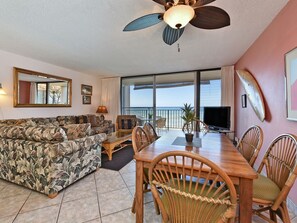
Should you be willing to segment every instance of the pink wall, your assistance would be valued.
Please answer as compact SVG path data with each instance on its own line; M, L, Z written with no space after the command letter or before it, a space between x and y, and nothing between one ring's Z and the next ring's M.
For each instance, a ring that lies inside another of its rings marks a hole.
M236 74L235 83L235 106L236 104L235 112L236 116L235 119L237 136L241 136L248 127L255 124L259 125L263 129L264 135L264 141L262 150L256 163L257 167L269 144L274 138L283 133L292 133L297 135L297 121L290 121L286 119L285 85L284 80L285 71L284 54L297 46L297 1L289 1L288 3L279 14L261 35L253 44L236 64L234 69L246 69L250 71L256 79L260 86L264 96L266 104L267 116L266 120L262 123L256 116L249 103L247 108L241 108L240 100L240 96L245 93L239 79ZM289 196L294 203L297 204L297 183L296 181Z

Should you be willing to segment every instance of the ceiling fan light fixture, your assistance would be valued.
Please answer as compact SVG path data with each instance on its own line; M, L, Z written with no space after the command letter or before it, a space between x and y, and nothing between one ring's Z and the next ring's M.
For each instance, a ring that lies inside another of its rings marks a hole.
M175 5L177 6L173 6L164 13L164 17L163 18L164 20L171 28L178 29L185 27L192 19L194 17L195 13L194 9L191 6L187 5Z

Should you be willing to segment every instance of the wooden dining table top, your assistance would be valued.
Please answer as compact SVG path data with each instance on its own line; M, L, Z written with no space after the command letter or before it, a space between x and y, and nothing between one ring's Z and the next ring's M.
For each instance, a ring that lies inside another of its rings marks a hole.
M197 132L194 133L194 141L199 143L193 143L193 145L186 143L186 141L184 145L178 145L174 143L177 137L184 137L184 133L180 130L170 130L164 135L134 156L137 161L142 161L147 168L155 157L165 152L178 150L181 151L187 151L198 154L210 160L219 166L223 170L225 171L230 178L234 178L233 180L234 184L238 184L238 178L253 179L257 179L257 174L253 168L252 168L241 154L235 147L229 138L225 134L215 133L209 133L205 134Z

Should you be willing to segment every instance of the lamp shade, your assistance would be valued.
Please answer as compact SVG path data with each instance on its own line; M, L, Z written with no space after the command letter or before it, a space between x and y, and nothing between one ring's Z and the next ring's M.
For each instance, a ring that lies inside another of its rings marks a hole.
M173 6L165 12L163 19L170 27L175 29L182 28L188 24L192 19L194 17L195 13L194 9L191 6L187 5L175 5L177 6Z
M108 113L108 111L106 107L107 106L98 106L96 113Z
M2 84L0 82L0 95L5 95L6 93L2 87Z

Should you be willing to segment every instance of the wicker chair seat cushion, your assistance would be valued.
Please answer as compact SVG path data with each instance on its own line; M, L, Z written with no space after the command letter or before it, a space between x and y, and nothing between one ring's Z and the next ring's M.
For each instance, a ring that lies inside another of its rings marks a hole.
M220 217L227 211L228 207L227 205L217 204L217 205L211 202L197 200L177 194L170 192L164 192L163 190L161 198L163 204L169 216L173 216L177 219L185 219L189 216L196 216L192 214L193 211L197 213L196 217L187 222L217 222ZM212 188L208 193L209 186L205 187L201 194L201 190L203 185L200 183L198 189L195 194L196 196L200 196L206 199L218 199L214 194L215 194L217 188ZM186 180L185 188L182 188L182 191L190 194L194 194L195 182L192 182L191 192L189 191L190 183ZM175 214L170 214L168 198L173 198L176 203L170 206L175 209L171 211ZM172 182L167 184L169 186L173 188L178 189L177 184L178 179L175 179L175 187ZM184 181L180 180L180 184L182 185ZM174 222L172 218L170 222ZM222 200L224 196L219 199L221 199Z
M258 199L270 201L274 201L277 197L279 195L280 191L279 187L271 180L268 178L260 174L259 174L257 179L253 181L253 197L254 199Z

